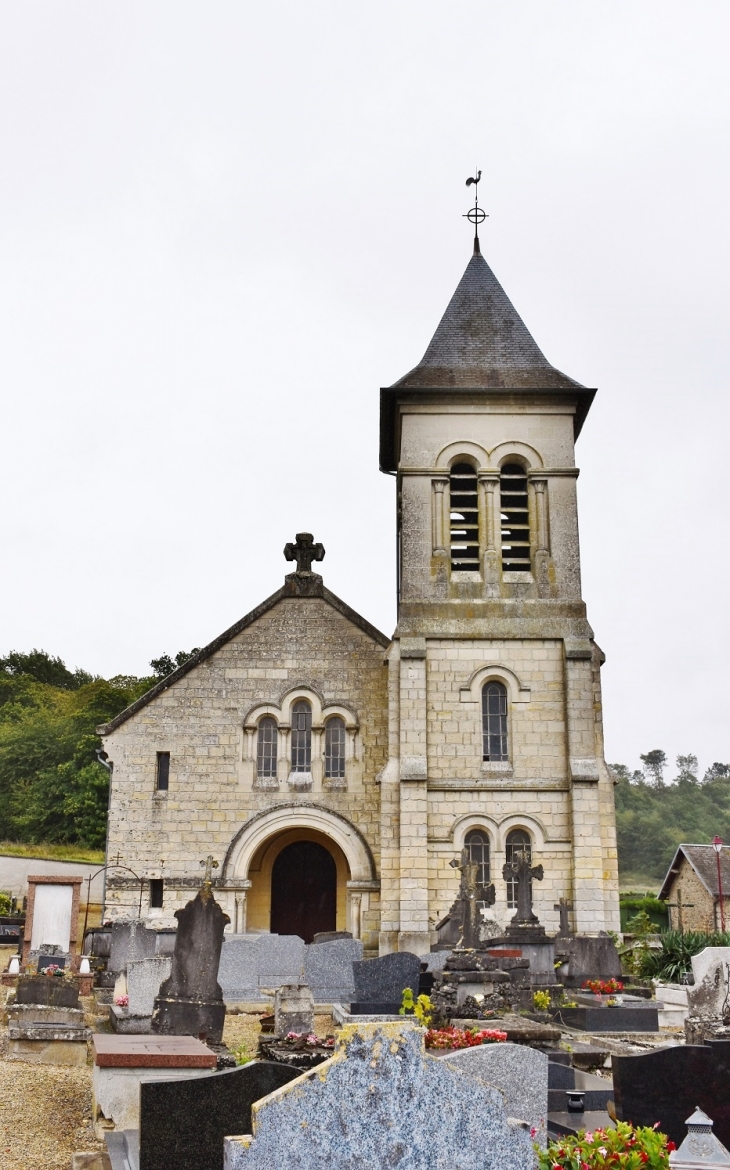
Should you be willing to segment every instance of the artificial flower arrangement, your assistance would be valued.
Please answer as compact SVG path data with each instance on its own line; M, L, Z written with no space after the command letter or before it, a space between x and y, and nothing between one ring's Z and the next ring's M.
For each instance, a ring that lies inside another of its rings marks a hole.
M658 1130L659 1122L653 1127L634 1127L630 1124L618 1121L615 1129L598 1129L592 1132L580 1131L577 1136L565 1137L553 1142L545 1149L536 1146L539 1170L605 1170L609 1166L618 1170L642 1170L645 1166L653 1170L669 1170L669 1155L677 1146Z
M453 1027L447 1027L438 1029L430 1029L426 1032L425 1041L426 1048L445 1049L463 1049L490 1043L506 1042L508 1033L497 1030L460 1029Z
M621 981L612 978L608 980L588 980L581 986L597 995L611 995L623 991L624 985Z
M129 1001L129 997L127 994L116 996L114 1001L115 1005L121 1007L128 1007Z
M335 1042L334 1036L329 1036L323 1039L318 1038L313 1032L308 1034L291 1031L286 1035L286 1040L292 1042L299 1042L304 1041L305 1045L311 1047L330 1048L334 1048Z

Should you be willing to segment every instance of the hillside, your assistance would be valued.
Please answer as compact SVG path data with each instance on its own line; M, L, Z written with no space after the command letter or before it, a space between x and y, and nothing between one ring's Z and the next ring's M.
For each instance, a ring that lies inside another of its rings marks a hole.
M108 795L108 774L95 755L101 744L95 727L108 721L190 656L181 651L174 661L166 655L150 663L154 673L148 677L117 676L105 681L82 670L70 671L61 659L35 649L29 653L12 652L0 660L0 840L24 844L80 845L95 850L104 849Z
M621 763L610 766L618 781L615 791L619 865L622 874L643 874L659 880L664 877L679 842L707 843L716 835L730 842L730 764L713 763L700 780L697 774L697 758L693 755L677 757L677 776L667 783L663 777L667 764L664 752L658 749L641 756L643 769L631 771Z

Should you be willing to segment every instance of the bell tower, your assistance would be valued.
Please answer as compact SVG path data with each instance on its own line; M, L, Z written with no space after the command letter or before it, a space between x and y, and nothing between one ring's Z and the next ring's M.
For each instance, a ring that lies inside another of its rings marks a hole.
M547 929L558 929L555 904L563 897L573 904L573 930L589 934L618 927L618 885L612 781L603 757L600 668L604 657L594 641L581 592L576 485L575 445L595 393L549 365L482 255L477 236L468 265L420 363L381 394L380 467L397 478L398 623L390 653L390 761L382 775L382 868L381 949L427 950L455 892L450 860L477 832L498 892L494 913L503 926L512 912L514 891L499 879L518 844L545 867L545 880L535 892L537 914Z

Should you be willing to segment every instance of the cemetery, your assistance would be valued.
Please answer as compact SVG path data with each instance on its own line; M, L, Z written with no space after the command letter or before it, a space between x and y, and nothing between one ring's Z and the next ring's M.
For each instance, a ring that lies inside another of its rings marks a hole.
M323 934L307 944L297 935L235 934L215 895L215 861L208 857L200 890L176 915L177 929L156 930L140 919L119 918L79 939L71 928L75 883L29 900L22 940L6 949L3 1065L42 1076L85 1076L88 1086L86 1138L66 1161L70 1170L238 1170L242 1167L399 1165L527 1168L540 1165L557 1143L580 1143L598 1131L617 1146L661 1132L666 1166L730 1166L730 948L709 946L694 956L685 983L648 982L623 971L611 938L572 935L563 912L560 933L550 937L534 913L531 890L541 873L522 858L513 868L519 894L515 916L501 933L485 920L490 896L478 883L478 869L465 849L457 863L460 890L448 916L459 928L454 943L437 942L427 954L396 952L365 959L362 942L341 932ZM686 1151L710 1151L713 1157L685 1158Z

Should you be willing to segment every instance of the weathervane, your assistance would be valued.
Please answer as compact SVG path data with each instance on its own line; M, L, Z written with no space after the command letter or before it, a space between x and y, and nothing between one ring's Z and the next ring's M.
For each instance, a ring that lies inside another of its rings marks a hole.
M477 170L476 177L471 177L467 178L466 183L467 187L474 185L475 193L475 200L474 207L462 216L475 226L474 250L475 254L480 253L480 249L478 233L478 226L487 218L487 214L479 207L478 200L478 184L481 178L482 170Z

